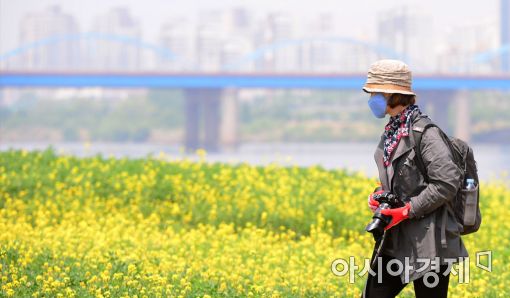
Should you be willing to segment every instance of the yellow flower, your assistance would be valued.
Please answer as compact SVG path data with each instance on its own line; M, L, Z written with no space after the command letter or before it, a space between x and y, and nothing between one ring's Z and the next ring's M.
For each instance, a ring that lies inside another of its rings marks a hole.
M204 161L206 157L207 153L205 149L201 148L199 149L198 149L194 152L199 156L200 160L200 161Z
M136 266L133 264L129 264L128 267L128 274L130 274L130 275L134 273L136 270Z
M219 288L219 292L223 292L226 291L227 287L227 286L225 282L222 282Z
M376 181L359 173L350 174L341 170L326 170L319 167L301 168L272 164L262 167L241 164L236 166L221 164L213 165L182 160L168 161L149 158L140 160L61 157L42 157L41 153L0 152L0 199L4 205L0 210L0 226L4 232L0 241L0 269L3 295L20 296L18 287L31 290L20 295L36 297L77 296L79 292L91 296L139 297L220 296L226 293L251 297L305 296L348 297L360 295L363 285L361 277L352 285L346 278L332 275L331 264L334 259L355 256L357 266L371 253L372 237L362 229L372 215L366 206L366 195L371 192ZM471 266L469 290L452 278L451 296L508 296L510 292L506 286L510 274L503 265L510 261L510 227L506 224L510 215L510 209L500 207L510 195L508 185L491 182L482 185L481 201L482 211L488 219L477 234L462 236L469 252L492 249L493 272L489 273ZM199 288L210 281L217 282L217 288ZM407 286L401 296L412 296L412 287ZM8 261L14 251L18 262L15 266ZM70 280L75 275L80 289L72 287Z

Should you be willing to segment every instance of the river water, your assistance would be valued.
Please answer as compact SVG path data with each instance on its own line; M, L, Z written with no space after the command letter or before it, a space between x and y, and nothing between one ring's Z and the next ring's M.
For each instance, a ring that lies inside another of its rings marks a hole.
M238 150L233 152L207 153L206 162L219 162L234 163L245 162L258 165L263 165L273 162L286 166L296 165L301 166L319 165L327 169L342 168L352 171L360 171L369 176L377 176L377 170L373 156L377 143L246 143L239 146ZM140 143L59 143L55 144L41 143L1 143L0 147L2 151L10 149L43 150L51 145L59 154L69 154L79 156L93 156L99 154L106 156L137 158L145 157L151 154L157 157L162 151L168 159L183 159L198 160L198 155L190 153L186 154L179 145L163 145ZM510 145L488 144L471 144L477 161L480 179L485 180L501 179L510 180L508 173L510 169Z

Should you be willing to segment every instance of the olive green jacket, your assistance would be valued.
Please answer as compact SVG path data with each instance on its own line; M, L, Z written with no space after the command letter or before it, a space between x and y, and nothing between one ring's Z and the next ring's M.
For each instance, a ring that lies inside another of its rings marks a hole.
M394 257L404 262L407 256L413 269L409 271L409 282L424 275L429 270L417 270L425 265L419 258L433 259L440 256L440 263L444 264L444 258L452 258L467 257L468 253L460 236L461 226L447 207L445 203L452 203L461 184L461 170L453 161L449 147L441 137L438 128L433 127L426 130L422 136L421 145L422 156L429 178L428 185L415 162L414 136L411 130L408 137L402 137L392 159L392 167L388 173L383 164L383 135L374 155L383 189L397 194L405 201L410 201L411 207L408 218L386 231ZM410 116L414 125L420 117L428 117L424 114L420 115L416 112ZM403 282L405 278L405 269L400 276ZM419 130L418 125L411 128Z

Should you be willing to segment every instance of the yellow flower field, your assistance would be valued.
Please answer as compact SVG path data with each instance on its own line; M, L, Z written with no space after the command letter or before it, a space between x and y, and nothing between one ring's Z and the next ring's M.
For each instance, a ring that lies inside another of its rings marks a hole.
M366 277L355 275L355 283L349 283L349 276L336 276L330 267L334 259L354 257L358 268L356 274L363 269L363 259L370 257L374 239L363 230L372 217L365 200L378 181L356 173L312 167L286 167L276 164L265 166L215 164L204 161L168 160L150 157L144 159L82 158L56 155L51 149L43 152L8 151L0 153L0 257L1 297L359 297ZM450 280L450 297L510 297L510 210L507 206L510 189L501 182L482 183L481 201L483 220L482 227L477 233L463 237L471 257L470 280L468 284L460 284L454 275ZM475 251L492 250L492 273L475 267ZM399 297L413 297L412 283Z

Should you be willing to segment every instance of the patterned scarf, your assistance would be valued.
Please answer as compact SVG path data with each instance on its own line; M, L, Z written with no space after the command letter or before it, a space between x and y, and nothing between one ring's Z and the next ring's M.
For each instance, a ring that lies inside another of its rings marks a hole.
M410 105L396 116L390 117L389 123L385 126L384 139L384 151L383 158L384 166L386 167L390 164L390 160L392 155L394 151L397 147L401 137L405 137L409 135L409 131L411 123L411 118L410 116L413 112L418 111L418 114L422 114L417 105Z

